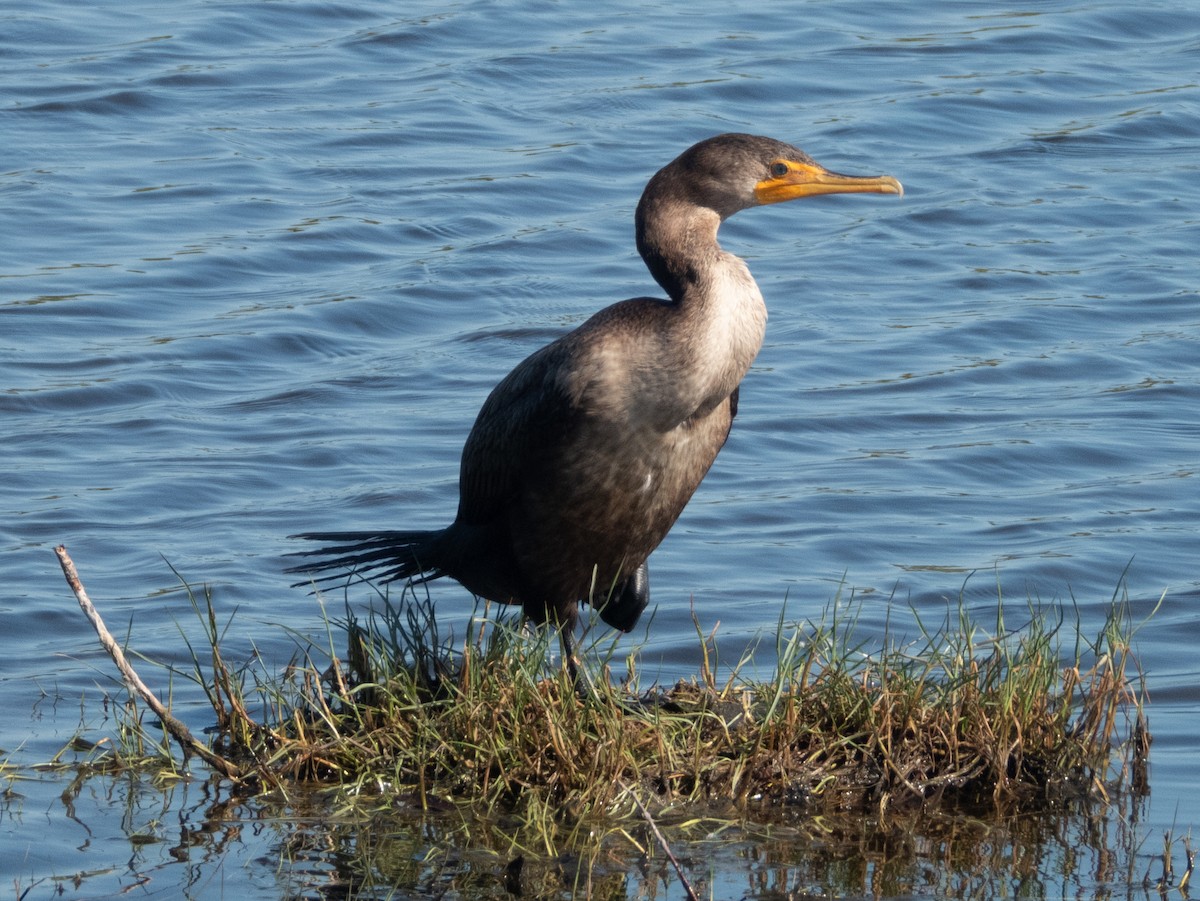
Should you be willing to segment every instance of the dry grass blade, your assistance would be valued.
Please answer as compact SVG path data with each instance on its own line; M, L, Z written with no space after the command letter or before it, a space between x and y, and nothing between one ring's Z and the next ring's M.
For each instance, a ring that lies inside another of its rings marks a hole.
M657 825L653 817L636 793L622 782L619 782L620 787L627 792L637 808L674 869L687 898L691 901L698 901L698 897L686 876L681 865L671 849L669 844Z

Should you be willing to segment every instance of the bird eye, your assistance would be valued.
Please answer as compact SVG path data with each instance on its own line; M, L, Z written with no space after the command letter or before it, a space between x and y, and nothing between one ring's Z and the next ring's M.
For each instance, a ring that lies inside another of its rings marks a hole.
M777 178L782 177L788 173L788 166L782 162L774 162L769 169L770 175Z

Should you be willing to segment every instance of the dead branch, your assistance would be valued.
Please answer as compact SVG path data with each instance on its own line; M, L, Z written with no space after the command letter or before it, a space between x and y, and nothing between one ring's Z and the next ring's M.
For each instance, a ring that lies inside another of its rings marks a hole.
M113 661L130 691L141 697L163 724L170 735L178 742L186 756L192 752L226 777L241 781L244 775L240 767L213 752L208 746L195 738L183 723L173 716L141 679L126 658L120 646L109 632L86 592L64 544L54 548L66 579L84 613L90 621L100 640L101 644Z

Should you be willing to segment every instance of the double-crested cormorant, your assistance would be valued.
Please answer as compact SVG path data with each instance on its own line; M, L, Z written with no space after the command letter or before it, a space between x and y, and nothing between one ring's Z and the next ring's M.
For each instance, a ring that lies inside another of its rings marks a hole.
M669 299L642 297L615 303L521 362L488 396L466 441L461 461L458 514L451 525L438 531L363 531L302 534L296 537L333 543L297 556L315 556L289 572L349 569L385 580L453 578L480 598L519 605L534 623L552 622L560 628L567 664L574 672L572 638L580 601L597 606L602 621L625 632L633 629L650 598L646 560L667 534L725 443L737 408L739 385L761 347L768 311L745 262L720 248L716 236L722 220L745 208L823 194L862 192L902 194L901 184L891 176L853 177L829 172L796 147L769 138L725 133L692 146L650 179L635 213L638 252Z

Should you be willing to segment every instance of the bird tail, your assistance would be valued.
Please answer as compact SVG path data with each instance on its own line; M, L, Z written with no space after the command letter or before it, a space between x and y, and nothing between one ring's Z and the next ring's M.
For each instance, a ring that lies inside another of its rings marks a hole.
M437 531L384 531L362 532L311 532L288 536L295 539L325 542L326 546L307 551L297 552L287 555L293 557L314 558L288 568L284 572L309 574L311 578L292 587L346 578L345 571L312 578L310 574L334 570L350 571L353 581L364 581L370 577L385 582L408 579L419 582L431 581L445 574L435 561L434 539L441 533Z

